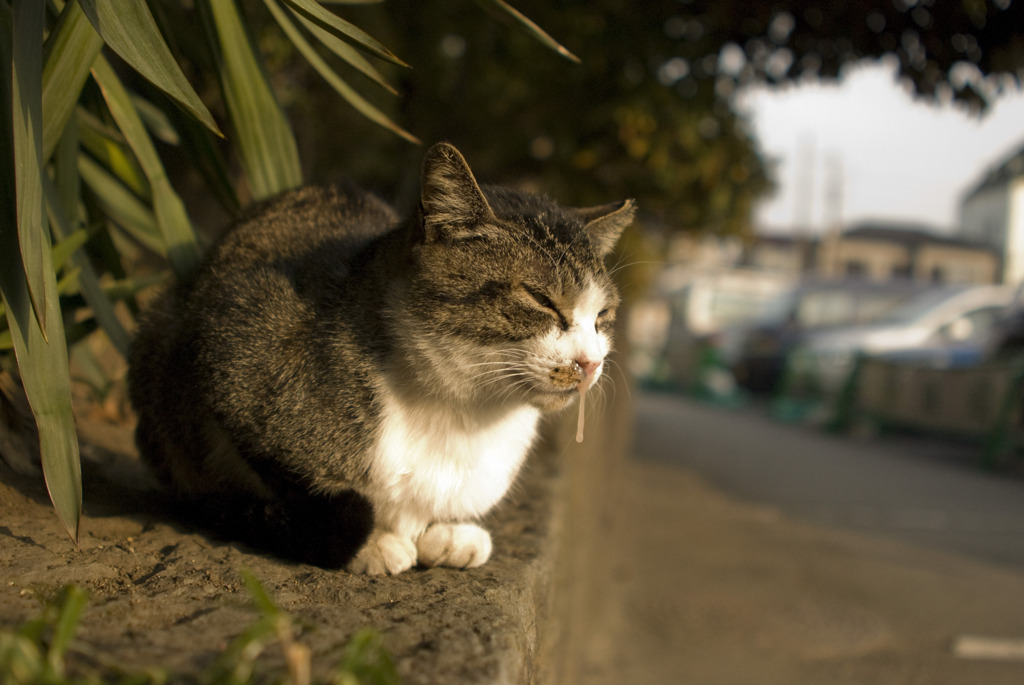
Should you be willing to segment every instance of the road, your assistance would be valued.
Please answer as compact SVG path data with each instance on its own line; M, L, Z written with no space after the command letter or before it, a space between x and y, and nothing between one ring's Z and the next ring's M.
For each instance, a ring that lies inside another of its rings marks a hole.
M808 521L892 536L919 544L1024 568L1024 478L988 473L977 467L979 448L971 444L920 438L855 438L831 435L804 426L780 423L754 410L739 411L713 408L669 395L645 394L638 397L634 452L639 458L687 467L718 487L751 502L774 505L786 513Z
M1024 680L1024 487L1021 480L987 475L972 467L962 446L929 443L856 440L825 435L808 428L779 424L754 412L719 410L671 396L643 395L634 398L637 410L634 454L614 476L619 495L601 542L611 581L594 601L600 610L579 681L592 685L639 683L698 685L1020 685ZM967 649L979 645L987 654Z

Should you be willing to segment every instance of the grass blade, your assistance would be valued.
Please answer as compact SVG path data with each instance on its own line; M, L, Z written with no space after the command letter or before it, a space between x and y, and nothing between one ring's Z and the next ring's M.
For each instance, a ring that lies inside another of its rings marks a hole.
M544 45L570 61L580 64L581 60L547 33L534 22L503 0L475 0L478 4L489 10L506 15L527 32Z
M410 66L400 59L378 41L360 29L329 11L313 0L284 0L293 8L332 33L350 40L376 56L400 66Z
M213 132L222 135L212 116L188 82L166 44L146 3L141 1L127 2L120 0L78 0L86 16L106 43L133 68Z
M88 595L86 591L75 585L69 585L64 587L53 601L54 614L53 621L53 630L47 652L47 658L52 674L64 674L64 655L71 645L88 602Z
M211 3L201 3L199 7L213 33L211 37L222 89L236 136L236 141L254 199L263 199L303 184L296 142L290 127L272 90L261 59L256 51L234 0L219 0Z
M363 98L342 79L321 57L280 7L275 0L265 0L266 5L285 33L306 59L331 86L363 116L408 141L415 144L421 144L420 140L399 126L377 108Z
M66 4L56 25L47 38L45 49L46 56L42 78L43 84L42 95L44 116L43 127L43 158L49 159L74 110L90 70L92 63L103 47L103 41L83 13L77 1Z
M110 112L136 157L150 184L157 224L163 238L166 252L176 273L183 277L191 273L198 264L201 257L196 238L183 203L171 185L160 158L145 126L129 94L107 61L102 56L93 63L93 75L101 90Z

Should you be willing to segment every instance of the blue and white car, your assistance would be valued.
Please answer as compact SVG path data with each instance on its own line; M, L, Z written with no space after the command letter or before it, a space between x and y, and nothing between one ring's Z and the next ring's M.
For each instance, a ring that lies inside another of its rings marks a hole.
M789 359L790 372L798 376L802 385L814 385L821 394L830 395L838 391L850 374L857 357L861 353L941 366L957 366L980 361L993 325L1003 314L1014 298L1014 290L1010 287L990 285L952 285L930 288L914 296L873 323L823 330L806 336Z

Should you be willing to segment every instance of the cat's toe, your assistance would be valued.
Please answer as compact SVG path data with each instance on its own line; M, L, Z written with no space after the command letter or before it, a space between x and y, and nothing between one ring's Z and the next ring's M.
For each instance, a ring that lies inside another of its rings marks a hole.
M479 526L472 524L435 523L429 527L417 542L418 558L419 563L427 567L444 566L459 568L470 568L480 566L488 560L491 553L492 545L491 538L488 532Z
M409 569L417 562L417 549L409 538L389 533L375 533L347 567L350 572L359 574L378 575L395 575Z

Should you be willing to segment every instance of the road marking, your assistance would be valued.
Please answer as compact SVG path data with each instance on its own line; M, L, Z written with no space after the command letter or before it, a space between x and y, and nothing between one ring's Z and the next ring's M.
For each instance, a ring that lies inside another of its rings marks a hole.
M952 650L954 656L966 659L1024 661L1024 638L1015 638L972 635L960 635L953 641Z

